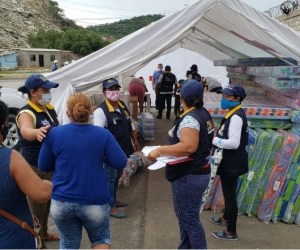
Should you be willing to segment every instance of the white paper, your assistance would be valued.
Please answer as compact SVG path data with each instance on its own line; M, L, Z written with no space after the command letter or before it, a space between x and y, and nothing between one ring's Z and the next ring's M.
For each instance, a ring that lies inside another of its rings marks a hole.
M164 156L160 157L159 158L158 156L157 161L161 161L165 163L173 162L175 161L182 160L188 158L188 156L180 157Z
M149 170L157 170L162 168L166 166L166 163L159 161L157 161L157 162L153 164L148 167Z
M160 147L160 145L158 146L147 146L142 149L142 153L146 156L148 156L151 151L159 147Z

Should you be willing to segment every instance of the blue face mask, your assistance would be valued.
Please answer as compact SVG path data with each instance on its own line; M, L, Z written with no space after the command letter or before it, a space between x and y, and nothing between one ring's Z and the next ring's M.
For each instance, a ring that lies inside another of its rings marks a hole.
M241 103L238 101L233 101L227 100L227 99L223 97L221 100L221 108L224 110L233 108L239 105Z

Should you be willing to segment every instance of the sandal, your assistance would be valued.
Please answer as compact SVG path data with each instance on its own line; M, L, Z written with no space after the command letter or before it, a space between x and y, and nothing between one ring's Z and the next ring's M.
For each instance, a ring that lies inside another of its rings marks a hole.
M48 233L47 236L44 237L44 240L47 241L59 241L60 239L59 235L52 234Z
M110 216L116 218L126 218L127 216L127 215L124 211L120 210L118 210L118 212L116 214L110 213Z
M126 202L118 202L120 203L116 204L116 207L123 207L128 206L128 203Z

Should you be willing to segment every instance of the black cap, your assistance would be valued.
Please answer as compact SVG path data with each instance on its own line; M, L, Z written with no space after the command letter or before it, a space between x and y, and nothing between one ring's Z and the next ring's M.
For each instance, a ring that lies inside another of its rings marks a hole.
M190 67L191 71L198 71L198 68L196 64L194 64Z
M171 67L168 65L166 66L165 67L165 71L171 71Z

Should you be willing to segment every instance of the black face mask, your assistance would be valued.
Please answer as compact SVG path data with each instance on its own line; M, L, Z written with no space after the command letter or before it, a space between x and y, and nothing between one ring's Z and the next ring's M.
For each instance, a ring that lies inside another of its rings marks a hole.
M5 140L8 134L9 130L9 125L5 125L2 131L1 132L3 136L3 142Z

